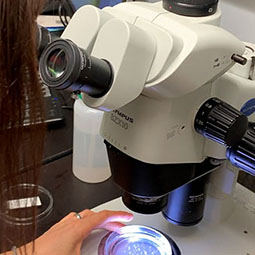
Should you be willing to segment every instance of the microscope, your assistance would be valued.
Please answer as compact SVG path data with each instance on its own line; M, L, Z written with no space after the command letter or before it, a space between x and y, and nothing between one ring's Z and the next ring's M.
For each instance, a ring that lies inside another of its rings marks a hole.
M115 252L96 251L102 237L100 232L90 236L84 247L84 254L171 254L175 255L226 254L251 255L255 253L255 219L254 194L238 185L239 195L234 195L238 171L242 170L255 176L255 46L250 43L245 43L220 27L221 12L218 6L218 0L164 0L156 3L140 2L125 2L112 7L107 7L101 10L93 6L82 7L75 13L60 39L54 40L45 47L40 57L39 70L43 82L50 87L81 93L84 104L104 112L100 131L106 146L113 180L124 190L122 199L112 200L97 209L132 210L135 214L135 223L153 227L169 237L172 249L165 252L147 252L142 248L139 253L126 253L122 250Z

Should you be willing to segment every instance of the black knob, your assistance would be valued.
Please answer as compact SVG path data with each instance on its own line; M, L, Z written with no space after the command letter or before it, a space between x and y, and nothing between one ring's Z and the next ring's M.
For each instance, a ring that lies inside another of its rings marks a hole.
M204 103L200 108L196 115L195 120L195 127L196 131L203 135L203 136L223 145L228 146L233 146L237 144L242 138L248 127L248 121L247 117L237 110L230 105L224 102L217 98L211 98Z
M230 162L234 165L252 175L255 176L255 132L254 128L250 127L249 127L247 131L245 133L238 145L231 147L230 146L227 150L227 154L226 155Z
M246 65L247 61L248 60L244 57L238 54L233 54L231 58L232 60L241 65Z
M217 8L218 0L163 0L163 8L169 11L180 15L196 17L208 16L214 14L217 10Z

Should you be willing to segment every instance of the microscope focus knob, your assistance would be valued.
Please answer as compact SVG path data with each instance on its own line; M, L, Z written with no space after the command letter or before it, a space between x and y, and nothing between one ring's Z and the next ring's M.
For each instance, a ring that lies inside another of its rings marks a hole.
M249 127L247 131L245 133L240 142L236 145L227 149L227 151L226 155L230 162L235 166L254 176L255 176L255 129L251 127Z
M237 144L242 138L248 127L248 118L239 111L228 104L224 102L217 98L212 98L203 103L203 104L198 111L195 118L195 128L197 132L201 134L205 137L223 145L228 146L233 146Z

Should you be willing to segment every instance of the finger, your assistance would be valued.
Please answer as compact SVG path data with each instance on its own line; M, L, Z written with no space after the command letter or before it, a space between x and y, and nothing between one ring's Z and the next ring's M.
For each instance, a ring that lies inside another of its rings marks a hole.
M133 214L131 213L126 212L122 211L113 211L103 210L105 211L98 212L98 219L102 219L101 224L105 224L109 222L114 222L118 221L127 222L131 221L133 218Z
M84 210L80 212L79 211L79 215L83 218L89 217L95 214L96 213L88 209L86 209Z
M119 221L129 221L133 219L133 215L130 213L125 212L121 211L103 211L94 214L88 218L82 219L80 220L82 224L80 224L80 229L81 233L85 238L92 230L100 228L105 228L106 225L107 227L107 223Z
M78 213L74 212L70 212L69 214L64 217L64 218L59 221L59 223L67 222L68 221L78 219L76 215ZM86 209L84 210L80 212L79 211L79 216L80 214L81 218L85 218L90 216L96 213L88 209Z
M113 231L119 233L120 233L120 229L125 226L126 226L126 225L120 222L111 222L107 223L101 226L100 228L102 228L109 231Z

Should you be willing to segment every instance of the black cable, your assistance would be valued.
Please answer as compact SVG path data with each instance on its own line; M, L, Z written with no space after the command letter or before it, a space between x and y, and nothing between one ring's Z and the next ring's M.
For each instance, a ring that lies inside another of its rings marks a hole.
M61 3L59 4L58 13L60 20L64 27L65 27L69 24L67 23L66 23L62 16L63 16L63 8Z
M64 157L72 154L73 152L73 148L69 148L71 149L68 149L64 151L58 153L52 156L50 156L42 160L42 165L45 165L53 162Z
M67 13L65 9L62 11L64 11L63 15L66 23L68 26L69 21L67 19Z

